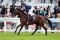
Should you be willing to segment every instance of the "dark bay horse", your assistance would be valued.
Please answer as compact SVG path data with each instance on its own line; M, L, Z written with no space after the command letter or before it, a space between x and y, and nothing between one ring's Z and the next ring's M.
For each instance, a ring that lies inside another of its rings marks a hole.
M42 16L38 15L33 15L35 16L35 20L33 21L29 21L28 19L28 15L25 13L23 13L25 12L19 9L15 9L14 14L15 17L17 14L20 19L21 24L18 25L15 31L16 34L17 29L21 26L20 30L19 30L18 34L19 36L21 29L22 31L23 26L28 26L29 25L36 24L36 28L35 31L31 34L34 35L34 33L38 30L38 26L43 27L45 31L46 36L47 34L47 29L44 25L46 19L51 26L52 24L52 22L48 19Z

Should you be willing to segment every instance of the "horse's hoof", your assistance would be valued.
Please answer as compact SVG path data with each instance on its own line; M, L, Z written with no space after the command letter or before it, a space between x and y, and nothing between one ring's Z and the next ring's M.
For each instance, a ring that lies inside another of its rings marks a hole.
M46 35L47 37L47 34Z
M55 32L50 32L53 33Z
M17 33L15 32L14 32L15 34Z
M20 33L16 34L19 35L19 34Z
M18 33L17 36L19 35Z
M15 32L14 32L15 34L17 33Z
M33 35L35 34L30 34Z

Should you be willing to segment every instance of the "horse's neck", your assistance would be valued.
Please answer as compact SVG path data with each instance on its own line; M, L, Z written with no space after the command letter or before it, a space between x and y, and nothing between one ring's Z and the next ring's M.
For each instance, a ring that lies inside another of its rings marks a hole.
M19 12L18 16L21 18L22 17L27 18L27 14L20 12Z

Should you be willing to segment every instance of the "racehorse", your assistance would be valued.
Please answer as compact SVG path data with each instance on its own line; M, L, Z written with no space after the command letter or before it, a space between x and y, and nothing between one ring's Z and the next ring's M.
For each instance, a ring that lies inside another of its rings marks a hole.
M52 22L48 19L40 15L33 15L35 16L35 20L29 21L28 16L23 10L16 8L14 12L14 15L13 16L19 15L18 16L20 19L20 23L22 23L18 25L15 31L16 34L17 29L21 26L20 30L19 30L18 34L19 36L21 29L22 31L23 26L28 26L29 25L36 24L36 28L34 32L31 34L34 35L34 33L38 30L38 26L43 27L45 31L46 36L47 34L47 29L44 25L46 19L51 26L52 24Z

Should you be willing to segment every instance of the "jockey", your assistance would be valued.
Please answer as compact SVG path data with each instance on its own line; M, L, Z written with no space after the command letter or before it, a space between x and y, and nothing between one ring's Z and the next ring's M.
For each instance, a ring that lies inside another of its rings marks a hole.
M25 1L21 1L21 5L24 10L28 13L29 11L30 8L31 10L31 6L30 6L25 3L23 2Z

